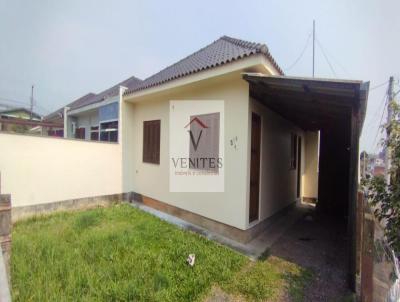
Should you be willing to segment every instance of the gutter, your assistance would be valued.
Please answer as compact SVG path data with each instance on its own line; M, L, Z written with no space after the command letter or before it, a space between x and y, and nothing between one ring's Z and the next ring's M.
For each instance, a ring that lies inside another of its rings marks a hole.
M81 107L75 109L69 110L67 114L70 115L78 114L84 112L91 110L96 109L103 106L114 103L119 101L119 99L114 97L118 97L118 95L111 97L99 102L94 103Z

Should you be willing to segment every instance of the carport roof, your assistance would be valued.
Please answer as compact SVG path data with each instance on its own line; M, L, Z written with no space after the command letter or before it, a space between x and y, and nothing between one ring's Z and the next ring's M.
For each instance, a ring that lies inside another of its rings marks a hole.
M285 118L293 122L305 130L317 130L327 125L335 125L335 123L348 121L352 113L352 109L357 109L358 113L359 130L361 131L365 116L369 86L369 82L346 80L277 76L270 76L262 74L244 73L243 77L250 85L250 95L265 105Z

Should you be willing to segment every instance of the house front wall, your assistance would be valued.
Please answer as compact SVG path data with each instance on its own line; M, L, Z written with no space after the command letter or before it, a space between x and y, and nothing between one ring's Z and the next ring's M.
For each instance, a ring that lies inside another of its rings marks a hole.
M237 72L232 74L195 83L161 93L153 94L149 97L136 98L134 103L123 102L123 170L124 192L132 191L162 202L241 229L247 229L246 209L248 173L246 157L248 152L249 87L247 82L242 79L241 74ZM225 185L224 192L208 193L196 192L174 193L169 191L169 104L170 100L220 100L224 101L224 117L225 140L224 161ZM143 121L161 119L160 164L142 163L143 145ZM237 138L236 147L230 144L231 138Z
M304 175L304 144L305 146L304 132L291 122L285 119L253 98L250 98L250 104L249 117L253 112L261 116L261 159L260 180L259 219L256 223L269 217L291 204L297 200L297 171L299 165L294 169L290 168L291 152L291 135L296 134L302 138L302 148L301 175ZM248 148L249 176L250 174L250 142ZM249 137L251 132L251 120L249 126ZM248 185L247 190L250 191L250 181L248 180Z

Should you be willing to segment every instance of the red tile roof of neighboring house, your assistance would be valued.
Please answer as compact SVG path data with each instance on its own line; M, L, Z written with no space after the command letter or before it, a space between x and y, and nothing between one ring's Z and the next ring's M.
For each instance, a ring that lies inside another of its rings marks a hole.
M192 54L172 65L151 76L143 81L128 87L128 90L124 93L126 94L159 85L172 80L222 65L256 54L263 54L277 70L280 75L283 75L283 71L274 60L265 44L255 43L233 38L227 36L223 36L209 45Z

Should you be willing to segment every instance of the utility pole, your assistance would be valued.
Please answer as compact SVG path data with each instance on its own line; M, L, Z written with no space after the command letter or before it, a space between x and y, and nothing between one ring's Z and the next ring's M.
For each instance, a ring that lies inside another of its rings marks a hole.
M312 77L316 76L315 75L315 20L313 20L313 48L312 65Z
M392 111L391 104L393 100L394 96L393 90L394 78L392 75L389 79L389 84L387 94L388 94L387 111L387 124L388 126L392 119ZM385 150L385 178L388 184L390 183L390 174L389 172L391 164L390 163L390 150L386 145ZM387 139L388 139L390 134L390 130L388 128L386 134Z
M362 178L365 179L366 179L366 170L367 160L366 162L367 153L365 150L363 153L363 169L362 176L363 174Z
M34 100L33 97L34 85L32 85L31 90L30 106L30 120L34 119L33 118L33 104Z

